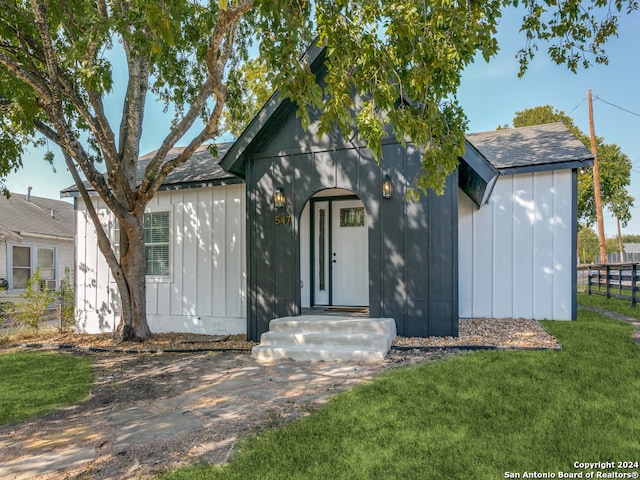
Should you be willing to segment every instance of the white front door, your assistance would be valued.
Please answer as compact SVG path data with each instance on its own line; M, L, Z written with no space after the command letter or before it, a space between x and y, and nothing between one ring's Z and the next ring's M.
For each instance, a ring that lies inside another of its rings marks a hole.
M330 260L332 269L332 304L343 306L369 306L368 231L366 213L362 202L358 200L342 200L332 202L331 208L332 214L332 245Z

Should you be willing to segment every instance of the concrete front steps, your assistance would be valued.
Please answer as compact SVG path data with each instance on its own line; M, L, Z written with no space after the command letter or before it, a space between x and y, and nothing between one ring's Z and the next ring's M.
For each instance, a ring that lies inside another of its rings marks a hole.
M272 320L269 325L269 331L261 335L261 343L252 349L252 356L259 362L269 362L281 359L292 359L298 361L344 361L373 362L382 361L388 352L396 335L395 320L388 318L359 318L343 316L306 315L294 317L285 317Z

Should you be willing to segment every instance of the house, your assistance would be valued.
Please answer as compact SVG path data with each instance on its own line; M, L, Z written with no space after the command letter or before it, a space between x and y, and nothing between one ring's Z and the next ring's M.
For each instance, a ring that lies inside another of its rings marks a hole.
M25 288L28 280L39 267L42 278L50 289L57 289L65 273L65 266L74 274L74 241L75 237L74 222L75 213L73 205L69 202L39 197L31 195L31 186L27 194L11 193L10 198L0 197L0 300L15 297Z
M205 147L169 176L145 213L162 232L148 248L147 311L152 332L177 331L200 333L246 333L251 340L258 340L274 318L300 315L307 308L366 308L371 318L394 318L399 336L457 336L459 317L515 317L570 320L576 317L575 283L577 218L577 169L591 164L593 156L561 123L469 135L459 169L448 176L444 195L423 194L419 201L408 201L406 194L420 167L421 151L412 144L404 146L391 135L384 142L380 164L362 142L336 134L318 136L314 124L304 131L293 104L274 95L235 142L218 146L218 159L212 158ZM79 328L90 333L115 329L119 320L118 294L105 262L98 252L94 228L74 187L62 193L76 198L77 245L77 311ZM322 49L310 50L310 62L321 79L324 66ZM113 239L116 226L108 210L98 202L98 211Z

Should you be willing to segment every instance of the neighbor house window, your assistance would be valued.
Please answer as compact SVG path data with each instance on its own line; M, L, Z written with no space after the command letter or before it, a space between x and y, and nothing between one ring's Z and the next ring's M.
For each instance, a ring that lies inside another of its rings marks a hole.
M17 245L12 245L12 264L11 268L12 274L12 289L25 289L29 278L33 276L38 268L40 269L41 279L44 281L49 281L48 286L55 288L55 280L56 276L55 267L55 248L49 247L41 247Z
M169 212L153 212L144 214L144 238L147 263L146 276L170 276L170 221ZM114 252L118 258L120 254L120 247L119 243L120 235L120 229L119 222L116 221L114 225L113 242Z

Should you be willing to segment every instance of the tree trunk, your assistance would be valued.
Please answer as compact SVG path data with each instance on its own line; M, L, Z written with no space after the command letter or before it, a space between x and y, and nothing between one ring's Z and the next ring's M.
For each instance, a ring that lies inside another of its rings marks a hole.
M147 266L142 219L136 219L136 227L127 229L128 240L125 252L121 252L120 262L126 286L128 290L129 308L123 308L122 327L122 341L144 340L152 336L148 325L146 315L146 270ZM121 299L126 297L121 295Z

